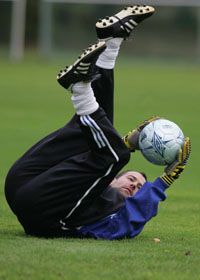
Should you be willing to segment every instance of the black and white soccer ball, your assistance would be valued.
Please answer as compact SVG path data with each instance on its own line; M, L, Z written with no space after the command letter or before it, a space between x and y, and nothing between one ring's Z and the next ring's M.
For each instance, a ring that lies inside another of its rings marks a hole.
M182 131L178 125L168 120L164 119L159 119L152 122L146 126L144 128L141 132L139 138L139 146L142 153L147 160L154 164L159 165L168 165L172 163L175 159L184 142L184 135Z

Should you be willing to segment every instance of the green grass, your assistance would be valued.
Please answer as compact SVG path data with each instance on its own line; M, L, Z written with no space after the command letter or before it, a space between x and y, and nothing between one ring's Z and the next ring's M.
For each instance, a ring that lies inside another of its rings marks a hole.
M115 117L115 124L120 133L124 134L142 120L152 115L158 114L176 122L180 125L186 135L190 136L192 140L192 153L190 162L181 178L167 191L168 199L160 205L159 215L147 224L142 234L132 240L114 241L106 241L67 239L39 239L25 236L21 227L7 205L4 196L4 180L7 172L12 163L32 144L51 131L60 127L66 122L73 112L69 96L58 85L55 80L55 75L63 63L59 62L47 63L36 58L28 60L21 64L14 64L3 61L0 65L0 117L1 121L0 172L0 279L4 280L27 279L35 280L80 279L168 279L173 280L182 279L200 279L200 243L199 239L200 225L200 209L199 162L199 141L200 137L199 122L199 110L200 96L199 87L200 67L196 65L161 63L151 61L147 63L131 59L122 59L118 61L116 70ZM140 154L135 154L127 168L143 169L149 176L151 181L162 173L162 167L154 166L144 160ZM162 241L156 244L153 240L156 236Z

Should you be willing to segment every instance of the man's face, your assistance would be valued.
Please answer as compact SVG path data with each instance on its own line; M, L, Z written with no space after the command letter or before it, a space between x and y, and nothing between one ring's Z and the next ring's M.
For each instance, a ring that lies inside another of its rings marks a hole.
M128 172L124 174L120 177L116 179L113 180L111 184L111 187L118 189L119 191L125 198L131 196L135 195L146 181L142 174L138 172L134 171L128 171Z

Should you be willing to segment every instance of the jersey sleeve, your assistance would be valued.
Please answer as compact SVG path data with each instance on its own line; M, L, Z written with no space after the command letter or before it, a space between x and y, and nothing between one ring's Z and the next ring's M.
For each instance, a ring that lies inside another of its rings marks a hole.
M150 182L146 182L141 189L137 192L135 196L130 197L126 198L125 203L117 212L102 219L92 224L81 227L79 230L82 235L88 237L92 237L98 239L106 239L111 240L116 239L120 239L125 237L132 238L139 234L143 229L145 224L153 217L157 214L159 202L166 199L165 191L168 187L159 177L152 183Z

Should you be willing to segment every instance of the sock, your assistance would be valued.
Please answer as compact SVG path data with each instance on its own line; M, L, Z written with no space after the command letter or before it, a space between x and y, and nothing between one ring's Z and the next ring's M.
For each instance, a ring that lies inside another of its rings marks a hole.
M91 86L91 82L77 82L79 83L75 83L72 87L72 94L71 99L76 112L79 115L86 115L94 113L99 107L99 105L96 100L93 90Z
M122 38L114 38L106 40L106 44L107 48L105 50L99 57L96 63L97 66L106 69L112 69L114 68L116 59L118 55L121 44L124 39Z

